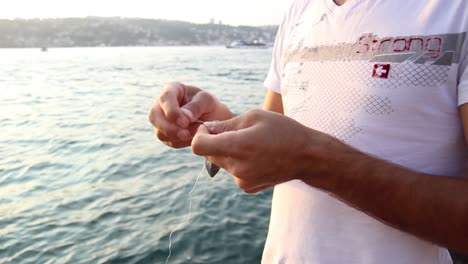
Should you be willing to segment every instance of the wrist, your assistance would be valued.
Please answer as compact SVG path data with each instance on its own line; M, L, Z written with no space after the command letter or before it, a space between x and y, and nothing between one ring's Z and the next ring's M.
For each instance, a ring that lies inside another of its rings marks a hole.
M329 135L310 129L309 134L302 154L305 161L305 165L298 179L299 179L312 186L328 192L334 192L343 185L348 185L350 179L347 180L343 177L359 177L361 170L365 169L368 159L372 158L337 139Z

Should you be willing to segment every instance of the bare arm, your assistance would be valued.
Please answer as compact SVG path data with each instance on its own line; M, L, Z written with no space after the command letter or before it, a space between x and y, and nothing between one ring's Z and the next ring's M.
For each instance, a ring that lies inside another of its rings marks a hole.
M277 93L270 89L269 89L266 95L263 106L263 109L283 114L283 110L282 99L281 94Z
M461 120L464 130L465 141L467 146L468 146L468 104L465 104L460 107L460 112Z
M396 228L437 244L468 254L468 179L454 178L441 175L437 176L415 172L383 160L372 157L361 152L328 135L309 128L281 114L265 111L255 110L226 121L206 123L200 127L192 143L193 153L206 156L213 162L231 172L240 188L249 193L257 192L283 182L295 179L299 179L310 185L327 191L354 207ZM279 103L281 96L269 93L265 102L265 109L283 110ZM460 109L465 131L468 131L468 106L464 105Z
M377 218L386 223L399 229L435 243L454 249L466 254L468 253L468 179L429 175L421 173L417 173L387 162L376 159L349 148L347 151L335 152L333 164L335 169L325 177L308 177L303 180L309 184L323 189L332 193L349 204ZM468 142L468 103L460 108L462 121L464 125L466 141Z

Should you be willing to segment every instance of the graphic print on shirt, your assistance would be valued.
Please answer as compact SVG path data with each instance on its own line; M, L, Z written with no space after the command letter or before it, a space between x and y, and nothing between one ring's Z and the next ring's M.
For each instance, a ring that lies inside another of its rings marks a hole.
M391 98L387 95L391 89L402 89L418 86L430 88L447 84L449 70L453 63L459 63L461 59L461 49L466 37L466 32L461 33L419 36L380 37L374 34L362 34L354 43L341 43L328 45L306 46L302 40L290 44L282 58L283 69L281 90L285 107L285 114L310 127L332 135L344 141L348 140L363 131L353 116L360 115L370 115L374 116L391 115L395 110Z

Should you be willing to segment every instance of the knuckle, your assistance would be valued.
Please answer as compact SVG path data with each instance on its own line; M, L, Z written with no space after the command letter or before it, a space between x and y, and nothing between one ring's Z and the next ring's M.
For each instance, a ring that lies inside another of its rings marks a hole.
M258 190L256 189L248 189L243 191L246 193L253 194L258 192Z
M251 111L254 116L258 116L262 114L264 112L260 109L252 109Z
M198 98L199 96L200 100L204 102L204 103L211 104L215 102L214 98L209 92L205 91L201 91L198 94Z
M179 117L178 113L179 112L172 108L168 108L170 109L166 109L166 115L168 119L174 122Z
M184 148L185 147L189 145L184 142L179 142L177 143L173 143L173 146L172 147L176 149Z
M196 117L201 116L207 113L207 109L210 109L214 104L215 103L213 97L208 92L204 91L202 91L195 93L197 94L184 99L188 103L183 106L186 108L190 110Z
M251 118L254 114L254 110L256 109L250 109L252 110L248 110L245 114L246 118Z
M251 193L255 193L256 191L256 189L254 187L247 183L240 183L239 188L242 189L243 192L251 194Z
M262 112L262 110L258 109L252 109L248 111L248 115L253 118L256 117L260 116Z
M164 88L161 93L159 97L158 96L158 100L161 104L166 101L170 93L169 89L168 88Z
M247 183L241 179L236 177L235 180L235 181L239 188L243 190L244 191L248 190L250 189Z
M255 121L256 121L260 120L263 116L265 112L263 111L265 110L258 109L254 109L252 113L252 116Z
M154 128L154 130L159 140L167 140L178 139L177 133L179 132L178 128L171 124L163 122L157 123L159 122L156 122Z
M187 145L181 142L166 141L162 141L164 144L170 147L175 149L179 149L184 147Z
M161 142L167 146L172 147L172 142L170 141L163 141Z
M190 112L194 115L195 119L197 117L199 113L202 114L201 111L201 105L196 103L197 102L191 102L187 104L182 107L191 111Z
M198 144L198 141L196 137L192 140L191 146L192 150L193 153L197 155L201 155L202 153L202 149L200 144Z
M220 129L223 131L227 131L236 130L233 125L232 120L233 119L229 119L229 120L224 121L220 124L222 124L222 128ZM231 143L231 142L232 141L228 142Z
M254 110L249 110L246 114L246 116L245 121L246 125L250 125L255 123L259 118L262 112L258 109L252 109Z
M149 107L148 112L148 119L150 123L155 124L157 116L157 113L159 106L157 103L157 101L154 101L152 105Z
M158 100L161 105L169 101L171 97L175 96L174 86L168 86L170 87L165 87L162 91L158 99Z
M163 87L163 91L168 91L174 89L176 89L178 87L183 87L183 84L179 82L175 81L171 81L173 82L167 82Z
M150 108L148 114L148 121L153 124L154 120L155 120L154 115L152 109L153 108Z
M161 141L164 142L168 140L168 138L165 134L158 130L156 130L156 134L157 138Z
M148 114L148 119L151 124L156 127L157 126L159 121L158 119L158 115L157 110L156 108L152 108L152 110L151 108Z

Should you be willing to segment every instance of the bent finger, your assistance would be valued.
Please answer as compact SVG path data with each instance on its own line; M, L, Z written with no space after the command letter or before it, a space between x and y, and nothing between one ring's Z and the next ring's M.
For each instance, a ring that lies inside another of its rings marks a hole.
M170 122L177 124L180 127L185 128L189 125L190 121L188 117L184 114L180 106L184 96L183 88L182 84L177 85L173 84L169 84L169 86L164 90L159 98L159 104L164 114Z
M156 106L151 109L150 117L150 121L154 127L157 131L157 133L164 134L169 139L174 140L178 139L179 140L188 140L191 136L189 129L183 129L173 123L169 122L159 106Z
M163 141L164 144L168 146L176 149L183 148L190 146L190 142L189 141L185 142L179 142L167 141L165 142Z
M206 120L205 118L211 119L210 116L204 116L207 115L213 115L213 110L216 106L215 105L217 102L214 96L209 93L205 91L203 91L194 95L188 103L182 106L182 110L189 111L184 113L188 114L192 121L200 119Z
M156 129L154 129L156 136L160 141L165 142L172 142L176 143L181 142L188 143L190 146L190 141L191 141L189 136L186 136L186 134L183 134L182 138L188 138L186 139L180 139L180 137L174 138L175 137L170 137L166 135L160 131Z

